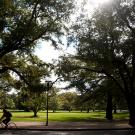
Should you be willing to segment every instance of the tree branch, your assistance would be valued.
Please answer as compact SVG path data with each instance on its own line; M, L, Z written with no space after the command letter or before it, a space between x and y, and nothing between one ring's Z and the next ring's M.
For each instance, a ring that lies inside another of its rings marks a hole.
M109 73L105 70L104 69L98 70L85 67L79 67L78 65L77 69L82 69L90 71L97 73L101 73L106 75L108 77L113 80L122 91L124 93L125 92L123 88L117 80L118 79L116 79Z

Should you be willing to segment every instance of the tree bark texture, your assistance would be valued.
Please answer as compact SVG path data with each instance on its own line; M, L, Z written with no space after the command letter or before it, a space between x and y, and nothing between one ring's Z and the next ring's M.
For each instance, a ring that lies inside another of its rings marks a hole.
M112 120L113 119L112 110L112 96L109 92L107 95L107 100L106 113L106 117L108 120Z

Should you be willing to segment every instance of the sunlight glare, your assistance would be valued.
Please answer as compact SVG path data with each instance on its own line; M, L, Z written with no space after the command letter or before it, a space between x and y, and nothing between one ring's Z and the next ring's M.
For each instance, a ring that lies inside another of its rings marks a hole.
M103 4L109 2L111 0L93 0L95 3L99 4Z
M85 0L87 4L86 3L87 6L90 5L94 7L98 7L97 6L106 4L112 1L113 0ZM81 1L83 0L79 0Z
M79 8L79 5L84 5L83 10L84 8L84 12L85 10L87 14L88 12L88 16L92 16L91 15L95 9L101 6L111 3L113 0L76 0L76 1L78 5Z

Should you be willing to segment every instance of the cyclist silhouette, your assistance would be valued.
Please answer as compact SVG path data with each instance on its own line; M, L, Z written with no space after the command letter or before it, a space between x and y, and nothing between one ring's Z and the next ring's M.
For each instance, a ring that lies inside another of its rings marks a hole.
M5 128L7 128L8 124L11 119L12 115L11 112L10 112L5 109L3 109L3 114L0 120L3 120L1 121L5 124Z

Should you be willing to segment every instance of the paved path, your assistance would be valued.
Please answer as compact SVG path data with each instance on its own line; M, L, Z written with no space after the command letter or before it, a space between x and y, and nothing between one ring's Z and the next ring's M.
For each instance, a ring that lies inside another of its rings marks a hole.
M4 130L0 131L0 134L3 135L135 135L135 130L127 129L129 130L125 129L127 130L88 130L82 131L84 130L74 131L54 131L38 130Z
M39 122L15 122L18 128L23 129L44 129L49 130L47 129L54 130L52 129L57 130L64 130L62 129L66 130L67 128L67 130L71 129L75 130L73 129L121 129L121 128L123 129L132 128L132 127L128 125L128 121L115 121L111 122L109 121L99 122L95 121L97 122L90 121L92 122L49 122L47 127L45 124L47 123Z

